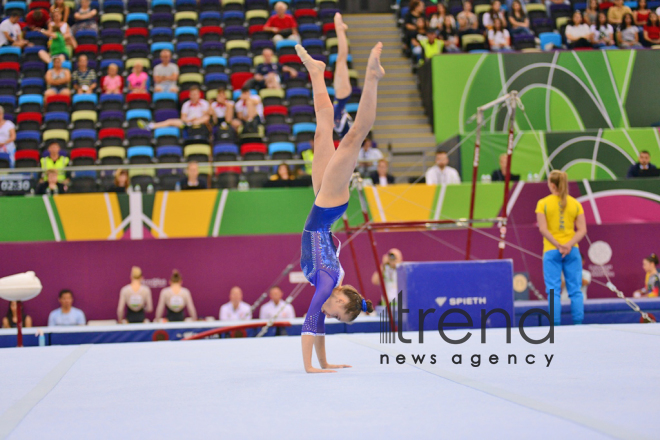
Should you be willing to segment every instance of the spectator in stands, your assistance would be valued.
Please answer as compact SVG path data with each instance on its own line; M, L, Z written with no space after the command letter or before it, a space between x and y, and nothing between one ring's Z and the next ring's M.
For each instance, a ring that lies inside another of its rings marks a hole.
M593 25L597 24L597 16L599 12L599 0L589 0L588 5L584 13L583 18L586 24Z
M499 169L493 171L491 175L491 181L505 181L506 172L507 164L507 154L501 154L499 157ZM510 179L512 181L520 181L520 175L511 174Z
M98 31L98 26L96 20L98 12L97 10L92 8L90 0L81 0L80 5L77 11L74 15L74 19L75 23L72 28L72 31L74 35L81 30L91 30Z
M19 12L15 11L11 13L11 15L0 23L0 46L12 46L22 48L26 46L31 45L28 41L23 39L21 27L18 23L21 16Z
M127 78L129 92L136 93L146 93L148 84L149 77L147 73L143 69L143 64L138 60L133 66L132 72Z
M511 10L508 15L508 21L511 28L511 33L514 35L534 35L530 29L530 24L529 19L526 14L519 0L514 0L511 5Z
M248 85L244 85L241 90L241 94L234 107L235 111L234 118L231 122L232 127L239 133L242 126L243 128L243 133L257 133L260 124L264 117L263 114L263 105L259 96L252 95L251 90Z
M551 15L551 6L554 5L571 5L571 4L570 0L545 0L546 9L549 16Z
M270 17L264 25L263 31L272 32L274 35L272 39L274 43L276 43L284 39L294 40L300 44L300 37L297 28L297 23L294 17L287 13L288 5L283 2L277 2L274 7L275 14L270 16Z
M77 43L66 20L62 19L62 14L59 12L52 12L52 20L50 24L50 29L52 32L59 31L63 36L67 45L74 49L77 47Z
M638 0L638 8L634 12L634 19L635 25L639 27L643 27L647 24L651 10L647 8L647 0Z
M170 286L161 290L155 315L154 322L158 322L163 320L163 314L167 307L166 322L179 322L184 321L184 309L187 308L188 314L191 320L197 320L197 314L190 291L186 288L182 286L182 278L178 270L174 269L170 278Z
M270 181L286 181L295 180L295 175L290 173L289 167L286 163L282 163L278 166L276 174L270 176Z
M450 21L447 17L441 31L441 35L443 42L441 49L448 53L456 53L461 52L460 43L460 38L457 27L452 26Z
M614 0L614 5L608 9L608 22L614 26L617 25L622 24L625 15L630 14L632 18L632 11L629 7L624 5L624 0Z
M655 12L651 12L647 23L644 27L643 34L643 38L645 43L649 46L656 45L660 44L660 20Z
M28 13L25 18L25 22L27 27L32 30L35 31L45 28L50 20L50 16L47 10L41 8L37 8Z
M629 169L626 178L632 178L656 177L660 176L658 173L658 168L650 162L650 153L645 150L639 152L639 159L638 163L631 165Z
M199 164L195 161L189 161L187 168L187 175L180 181L181 190L186 190L207 189L207 185L205 181L199 179Z
M418 28L417 21L419 18L423 18L424 10L424 3L419 0L412 0L409 6L409 10L404 19L404 50L410 55L412 52L412 40L415 39L418 33Z
M422 58L419 62L423 64L426 60L429 60L433 57L442 53L445 46L446 42L442 40L437 38L437 31L429 28L427 31L427 38L421 42ZM443 38L448 39L444 35L443 33ZM456 41L458 38L456 35Z
M7 312L5 316L2 320L2 328L16 328L18 320L16 315L17 313L17 301L11 301L8 308ZM27 315L26 310L25 303L23 303L21 308L22 320L22 326L27 328L32 326L32 320L31 316Z
M243 295L241 288L237 286L231 288L229 296L229 302L221 306L219 320L247 320L252 319L252 313L250 305L242 301Z
M421 61L423 56L423 51L421 43L427 39L427 31L426 22L421 16L418 20L417 27L418 31L416 36L411 41L413 58L413 62L417 63Z
M461 16L457 18L457 34L459 37L459 43L460 43L462 36L468 34L474 34L478 32L473 29L474 28L469 27L468 23L465 17Z
M473 6L471 1L468 0L463 2L463 10L457 15L457 19L460 23L461 18L462 20L463 18L468 29L475 31L479 28L478 18L473 12Z
M394 178L389 172L389 164L387 160L383 158L378 161L376 171L371 172L369 176L371 179L374 185L385 186L389 185L394 183Z
M108 66L107 75L102 78L102 88L103 94L123 94L123 79L118 70L118 64L113 63Z
M359 152L358 157L358 165L361 175L367 175L377 169L377 164L379 160L384 158L383 153L378 149L374 147L371 132L365 139Z
M620 47L626 49L640 48L644 47L639 43L639 30L634 24L634 20L632 14L626 14L623 16L623 20L617 32L617 37L618 43Z
M60 155L61 148L58 142L51 142L48 147L48 156L41 158L41 167L45 172L50 169L54 169L58 170L58 182L62 183L66 180L66 176L63 168L67 167L69 163L69 158L65 156Z
M178 92L177 82L179 75L179 69L177 65L171 62L172 53L166 49L160 51L160 57L161 63L155 66L153 70L154 86L154 92Z
M565 33L569 48L591 47L592 45L591 41L593 36L591 29L582 19L582 15L577 9L573 14L571 23L566 26Z
M59 58L63 61L68 58L68 47L67 49L65 38L59 30L51 30L41 29L40 32L49 37L48 47L49 45L49 51L41 50L38 53L39 58L45 63L50 63L54 58ZM48 27L53 28L53 25Z
M491 29L488 30L488 39L491 51L502 52L511 50L511 40L510 35L508 31L504 26L504 22L500 19L496 17L493 21L493 25Z
M78 56L77 63L77 70L75 70L72 76L73 84L73 88L76 94L89 94L94 93L97 86L97 76L95 71L88 68L88 59L86 55L82 54Z
M67 187L62 183L58 182L58 171L54 168L50 168L45 173L45 181L39 184L36 189L36 194L41 195L53 195L62 194L66 193Z
M426 171L425 175L426 185L451 184L457 184L461 183L460 175L456 169L448 165L449 161L448 154L443 151L437 151L435 158L435 165L431 167Z
M62 59L56 56L53 60L52 68L48 70L45 76L45 81L48 89L44 93L44 97L47 98L51 96L58 95L69 96L70 94L69 84L71 81L71 74L69 70L62 67Z
M14 166L16 146L14 142L16 138L16 132L14 123L12 121L4 119L4 108L0 105L0 152L9 154L10 160L10 167Z
M212 121L213 125L217 127L217 134L216 138L222 138L221 133L224 131L228 131L228 137L234 139L234 132L231 123L234 117L234 112L235 102L227 98L226 90L225 87L219 87L215 101L212 102L209 109L210 120Z
M392 248L382 257L381 271L382 271L385 287L388 299L391 302L397 300L398 290L397 268L404 262L400 249ZM378 271L375 271L372 276L371 280L373 285L380 286L380 279Z
M433 29L439 29L441 26L446 25L445 20L448 17L454 28L456 27L456 22L454 18L451 14L448 14L446 8L444 4L438 1L437 6L437 12L432 15L429 21L428 28Z
M501 23L506 23L506 17L504 13L501 8L501 2L498 0L494 0L491 5L490 11L482 15L482 21L483 27L487 30L491 30L493 27L495 18L499 18L501 21Z
M135 323L148 322L144 313L149 313L153 311L152 294L150 288L142 283L143 279L142 269L134 265L131 270L131 282L120 290L120 296L117 311L118 323ZM124 314L126 308L126 319L124 319Z
M49 315L48 322L48 326L63 326L86 325L86 317L82 310L73 307L73 303L74 299L72 291L68 289L64 289L59 292L58 299L60 304L60 308L53 310Z
M113 185L109 190L109 192L122 193L126 193L129 186L129 178L128 171L123 169L117 169L114 174L114 181Z
M265 48L262 52L263 62L258 65L253 79L250 82L250 87L259 90L267 87L266 82L269 78L276 81L277 84L281 83L281 75L286 74L293 78L296 78L298 73L297 71L289 66L284 66L275 61L273 51L269 48Z
M50 8L50 15L54 17L55 13L59 13L62 21L66 23L69 20L70 8L65 2L64 0L55 0L53 4Z
M157 123L151 123L145 124L144 121L139 121L139 125L150 130L166 127L175 127L179 128L192 127L197 127L205 125L209 122L210 118L209 112L210 106L207 100L201 98L201 92L198 86L194 86L189 89L190 95L190 99L184 103L181 109L181 119L170 119Z
M281 319L283 320L296 318L294 307L282 300L283 296L283 292L279 286L274 286L269 289L269 294L270 300L260 308L259 319L270 320L277 315L277 319Z
M600 48L608 46L614 46L614 30L612 26L607 21L607 15L603 12L599 12L597 18L597 23L591 26L592 35L592 39L594 48Z
M660 275L657 269L659 262L658 256L654 253L649 256L644 258L643 263L643 268L645 272L645 286L641 289L638 290L633 293L634 297L648 296L649 297L658 297L660 293Z

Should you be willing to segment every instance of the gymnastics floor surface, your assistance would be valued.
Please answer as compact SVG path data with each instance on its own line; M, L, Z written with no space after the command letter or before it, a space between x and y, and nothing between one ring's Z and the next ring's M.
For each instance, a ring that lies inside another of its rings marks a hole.
M379 333L331 335L326 338L328 361L353 365L335 374L306 374L303 369L299 337L284 337L13 348L0 351L0 439L194 439L211 438L234 439L361 439L368 438L427 439L436 438L591 439L611 438L632 439L658 438L660 398L660 326L649 324L557 326L554 344L531 345L522 339L517 328L512 329L512 344L505 343L505 329L487 329L485 345L481 343L479 330L471 330L472 336L465 344L453 345L442 340L438 332L424 332L424 344L419 344L417 332L403 333L414 342L383 344ZM548 327L526 328L530 338L540 339L548 333ZM458 340L467 330L447 331L448 336Z

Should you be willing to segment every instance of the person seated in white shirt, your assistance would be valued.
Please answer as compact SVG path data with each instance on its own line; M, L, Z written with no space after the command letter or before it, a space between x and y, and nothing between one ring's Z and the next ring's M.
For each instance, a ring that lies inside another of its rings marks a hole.
M361 173L366 175L377 170L377 165L378 161L384 158L383 153L373 146L373 141L369 135L364 141L361 149L358 154L358 166Z
M65 289L60 291L58 300L61 307L51 312L48 321L48 326L61 326L86 325L86 318L84 313L79 309L72 306L73 302L73 294L71 290Z
M189 89L190 95L190 99L184 103L181 109L181 118L169 119L156 123L146 123L139 119L138 126L152 130L159 128L170 127L182 128L199 126L207 124L210 119L209 109L211 105L205 99L201 99L201 91L196 85Z
M221 306L220 311L220 320L227 321L247 320L252 319L252 313L250 305L242 301L243 295L241 288L236 286L230 290L229 297L229 302Z
M449 166L449 161L448 154L443 151L436 152L435 165L428 169L425 174L426 183L427 185L450 184L461 184L461 179L457 170Z
M275 318L275 321L280 320L285 320L295 318L295 312L293 306L282 300L283 294L282 290L277 286L272 286L269 291L270 300L260 308L259 319L269 320ZM279 327L276 330L276 335L286 335L286 329Z

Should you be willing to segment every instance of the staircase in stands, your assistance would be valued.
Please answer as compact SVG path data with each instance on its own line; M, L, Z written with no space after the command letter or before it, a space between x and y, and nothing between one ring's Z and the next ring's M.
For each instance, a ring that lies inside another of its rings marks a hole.
M372 47L380 40L384 45L381 62L386 72L385 78L380 82L376 122L373 131L374 139L383 153L390 158L390 171L397 178L397 182L407 182L409 178L415 178L423 174L426 168L432 165L434 148L436 144L432 129L424 112L417 86L417 78L411 69L411 61L402 55L400 31L392 14L357 14L344 16L344 20L349 27L348 34L354 69L358 72L360 86L363 82L368 55ZM388 148L391 144L391 154L388 154Z

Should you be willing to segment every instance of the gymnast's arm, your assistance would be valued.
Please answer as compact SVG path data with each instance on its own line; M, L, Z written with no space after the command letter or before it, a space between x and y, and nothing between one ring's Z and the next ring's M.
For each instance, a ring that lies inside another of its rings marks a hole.
M304 366L307 373L325 373L336 372L332 370L318 369L312 366L312 349L315 348L321 367L324 368L327 364L325 356L325 328L324 324L325 316L321 310L322 306L330 296L333 290L335 283L332 277L321 269L317 274L316 279L316 290L303 325L301 338L302 342L302 349Z

